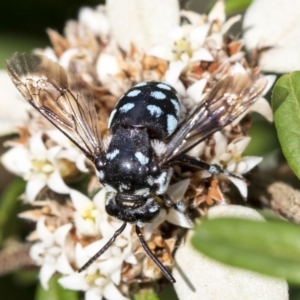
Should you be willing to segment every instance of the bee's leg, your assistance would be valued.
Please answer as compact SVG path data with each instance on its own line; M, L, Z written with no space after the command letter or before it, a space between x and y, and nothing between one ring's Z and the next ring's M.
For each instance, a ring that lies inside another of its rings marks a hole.
M223 175L233 177L244 181L244 178L221 168L219 165L215 164L210 164L203 161L198 158L186 155L183 155L174 160L174 163L182 163L189 166L202 169L205 170L214 175Z
M158 196L162 199L166 206L167 207L169 208L177 206L176 205L176 204L171 198L168 194L165 194L167 193Z

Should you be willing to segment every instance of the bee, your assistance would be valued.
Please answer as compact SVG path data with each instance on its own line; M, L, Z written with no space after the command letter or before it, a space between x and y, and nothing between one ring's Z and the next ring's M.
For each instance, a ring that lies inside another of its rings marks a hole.
M101 138L98 126L99 121L94 105L92 94L82 93L80 88L73 87L66 69L44 56L15 53L7 62L7 71L16 87L27 101L76 145L94 165L99 181L111 192L106 202L106 210L108 214L122 221L122 225L104 247L97 252L79 271L83 271L108 249L125 228L127 223L135 223L135 231L145 251L171 283L176 281L169 271L150 250L142 235L141 229L145 223L152 222L159 216L160 206L157 199L161 199L167 207L177 206L166 193L174 166L178 163L205 170L213 174L222 174L228 176L236 176L214 164L210 164L196 157L188 156L187 152L204 140L210 135L231 123L247 110L260 95L266 86L267 79L251 74L235 74L221 79L206 96L204 100L193 108L183 121L179 122L180 110L180 101L176 90L167 83L155 81L141 82L130 89L119 99L110 115L108 125L111 135L110 144L105 146Z

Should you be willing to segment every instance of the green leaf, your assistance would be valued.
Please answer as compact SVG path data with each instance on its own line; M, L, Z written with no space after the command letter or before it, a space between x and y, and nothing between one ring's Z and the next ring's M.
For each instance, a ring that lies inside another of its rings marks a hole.
M279 141L281 145L283 153L290 166L300 180L300 72L298 71L283 76L279 78L274 87L272 97L272 106L274 115L274 119L278 135Z
M23 268L25 269L21 269L13 273L13 278L15 283L16 283L20 286L28 286L34 284L36 284L38 280L38 270L34 269L33 270Z
M219 219L208 220L197 226L195 234L192 239L193 246L198 250L208 256L226 264L247 269L268 275L287 279L291 283L300 285L300 228L293 224L280 221L274 221L262 222L250 220L229 218L217 218Z
M174 286L173 284L169 284L162 292L158 294L159 300L167 300L171 299L174 300L178 300L178 297L175 291Z
M17 198L24 192L25 188L25 183L23 179L17 178L11 183L9 185L1 196L0 201L0 244L3 240L3 238L5 230L5 226L12 218L12 216L15 211L17 204L18 206L18 202Z
M79 300L79 296L78 292L64 289L57 281L59 277L58 276L54 276L50 279L49 284L49 288L50 289L46 290L40 285L39 285L36 291L35 300Z
M134 295L134 300L159 300L159 299L153 292L149 291L147 291Z
M238 12L245 11L248 7L251 4L252 0L238 0L240 1L234 0L226 0L225 3L226 14L234 14Z

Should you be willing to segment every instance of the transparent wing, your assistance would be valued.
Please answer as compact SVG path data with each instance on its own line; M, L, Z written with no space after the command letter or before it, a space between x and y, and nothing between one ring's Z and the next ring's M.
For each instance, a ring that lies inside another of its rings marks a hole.
M64 68L44 56L36 55L21 54L15 53L7 62L7 70L13 82L25 99L81 149L86 156L93 161L97 157L103 154L103 150L98 126L99 123L94 104L93 94L85 89L83 93L79 85L73 89L72 82Z
M160 157L160 166L169 164L181 155L186 153L192 148L201 142L213 133L220 130L224 127L231 123L243 113L248 107L252 105L264 89L267 83L267 79L258 77L258 75L238 74L232 76L228 76L218 82L207 95L203 101L193 109L187 117L181 124L178 130L170 137L166 147Z

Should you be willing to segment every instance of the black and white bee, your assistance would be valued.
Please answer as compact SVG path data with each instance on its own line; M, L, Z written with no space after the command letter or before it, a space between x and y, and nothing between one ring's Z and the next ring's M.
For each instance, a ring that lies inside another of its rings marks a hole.
M136 224L135 230L145 251L161 270L170 282L176 282L172 275L150 250L145 241L141 232L143 224L155 220L160 212L159 197L167 207L176 206L166 193L174 165L179 163L206 170L213 174L223 174L229 176L235 176L217 165L209 164L199 159L185 154L209 136L232 122L247 110L262 92L266 85L266 79L251 74L237 74L225 77L214 86L201 103L194 107L183 121L179 123L180 109L180 100L174 88L163 82L150 81L137 84L120 98L110 116L108 127L111 133L111 141L105 145L100 136L98 119L93 100L93 95L74 88L67 72L58 64L43 56L23 54L15 54L7 62L7 70L13 82L26 100L63 133L94 163L97 175L101 183L111 192L106 202L106 210L108 214L123 221L122 225L107 244L82 267L79 272L85 269L110 247L115 240L122 232L128 222Z

